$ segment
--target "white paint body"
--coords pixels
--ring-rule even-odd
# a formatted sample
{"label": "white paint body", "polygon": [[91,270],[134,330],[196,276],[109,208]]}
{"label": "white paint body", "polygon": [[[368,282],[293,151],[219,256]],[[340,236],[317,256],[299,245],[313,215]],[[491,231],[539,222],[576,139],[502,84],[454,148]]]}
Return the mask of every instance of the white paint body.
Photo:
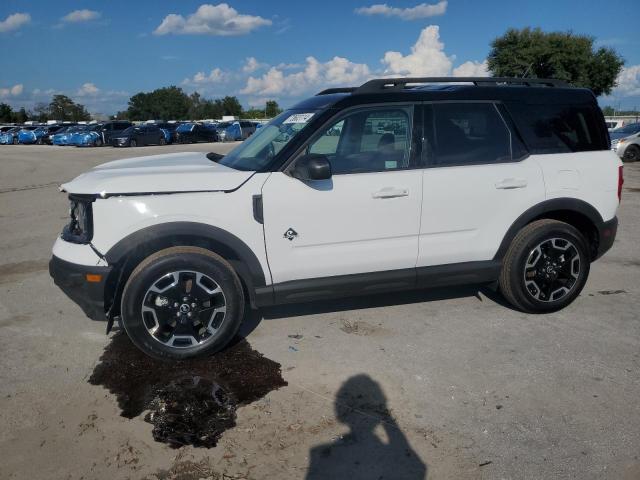
{"label": "white paint body", "polygon": [[[194,222],[216,226],[232,234],[249,246],[262,266],[267,284],[303,279],[475,261],[492,259],[509,227],[523,212],[546,199],[563,197],[583,200],[593,206],[605,221],[614,218],[618,206],[617,189],[619,159],[612,151],[533,155],[521,162],[339,175],[325,181],[303,182],[281,172],[259,173],[233,170],[208,160],[204,154],[194,153],[173,154],[116,161],[95,168],[63,186],[67,192],[78,194],[111,194],[106,198],[98,198],[93,204],[94,234],[91,246],[73,244],[57,239],[53,253],[65,260],[85,265],[104,265],[104,260],[94,251],[105,253],[121,239],[145,227],[170,222]],[[254,220],[252,198],[262,194],[264,209],[264,225]],[[293,241],[283,235],[290,227],[298,233]],[[137,192],[155,192],[160,194],[132,194]],[[185,193],[163,194],[180,190]]]}

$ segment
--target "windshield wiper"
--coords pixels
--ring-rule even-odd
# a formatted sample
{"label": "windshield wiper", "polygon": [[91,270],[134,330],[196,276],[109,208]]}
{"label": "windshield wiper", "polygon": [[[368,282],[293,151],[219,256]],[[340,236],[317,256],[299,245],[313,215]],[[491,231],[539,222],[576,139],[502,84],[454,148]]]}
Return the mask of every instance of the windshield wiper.
{"label": "windshield wiper", "polygon": [[210,160],[217,163],[225,156],[214,152],[210,152],[206,154],[206,157]]}

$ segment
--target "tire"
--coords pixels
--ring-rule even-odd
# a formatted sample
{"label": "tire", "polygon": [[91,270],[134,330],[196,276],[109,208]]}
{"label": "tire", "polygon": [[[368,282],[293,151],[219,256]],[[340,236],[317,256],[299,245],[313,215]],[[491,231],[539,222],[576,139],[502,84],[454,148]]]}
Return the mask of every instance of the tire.
{"label": "tire", "polygon": [[17,145],[19,144],[19,140],[17,138],[13,138],[12,143],[14,144],[12,145]]}
{"label": "tire", "polygon": [[43,145],[43,141],[42,138],[38,138],[40,139],[37,139],[36,143],[38,144],[36,145]]}
{"label": "tire", "polygon": [[623,156],[623,161],[629,163],[636,162],[640,160],[640,147],[637,145],[629,145],[625,151],[624,155]]}
{"label": "tire", "polygon": [[590,267],[589,249],[583,235],[574,227],[566,223],[549,219],[542,219],[533,222],[522,229],[513,240],[503,260],[503,264],[499,280],[499,287],[504,297],[516,308],[527,313],[543,313],[557,311],[570,304],[579,295],[587,280]]}
{"label": "tire", "polygon": [[129,146],[132,147],[137,147],[138,145],[136,140],[134,139],[130,139]]}
{"label": "tire", "polygon": [[96,147],[100,147],[104,144],[103,143],[101,138],[99,138],[95,140],[94,145]]}
{"label": "tire", "polygon": [[209,355],[222,350],[235,336],[243,319],[245,302],[241,282],[230,264],[220,256],[206,249],[194,247],[172,247],[153,254],[139,264],[129,278],[123,292],[121,308],[123,326],[134,344],[149,356],[160,360],[181,359]]}
{"label": "tire", "polygon": [[164,137],[160,137],[159,144],[159,145],[163,146],[167,144],[166,139]]}

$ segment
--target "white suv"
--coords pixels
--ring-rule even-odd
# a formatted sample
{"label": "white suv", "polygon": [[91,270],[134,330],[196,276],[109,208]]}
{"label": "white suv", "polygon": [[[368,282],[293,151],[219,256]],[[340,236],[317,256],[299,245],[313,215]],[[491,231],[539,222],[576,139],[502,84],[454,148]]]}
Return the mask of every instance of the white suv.
{"label": "white suv", "polygon": [[622,163],[610,149],[606,123],[591,91],[548,80],[490,78],[416,78],[372,80],[357,88],[328,89],[284,112],[229,154],[180,153],[120,160],[101,165],[62,186],[71,201],[70,220],[55,244],[49,270],[57,285],[94,319],[120,320],[135,345],[156,358],[184,358],[219,351],[234,337],[243,318],[246,302],[253,308],[282,303],[446,285],[496,282],[512,306],[526,312],[550,312],[566,306],[576,298],[586,282],[591,263],[612,246],[617,228],[616,216],[622,184]]}

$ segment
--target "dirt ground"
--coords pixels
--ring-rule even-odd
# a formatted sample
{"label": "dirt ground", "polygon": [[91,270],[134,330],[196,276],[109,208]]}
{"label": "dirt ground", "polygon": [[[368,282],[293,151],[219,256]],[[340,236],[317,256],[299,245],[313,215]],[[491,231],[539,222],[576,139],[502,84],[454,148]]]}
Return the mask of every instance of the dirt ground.
{"label": "dirt ground", "polygon": [[123,334],[105,335],[105,323],[90,321],[51,281],[47,269],[50,250],[67,217],[67,202],[56,186],[93,166],[114,158],[186,150],[227,152],[234,144],[204,144],[131,149],[18,146],[0,146],[0,453],[0,479],[382,479],[540,479],[559,478],[639,480],[640,474],[640,165],[627,165],[619,234],[612,251],[592,266],[591,277],[579,299],[562,312],[539,316],[522,314],[506,307],[500,296],[486,288],[442,289],[263,309],[248,316],[237,343],[222,357],[202,363],[166,365],[140,358]]}

